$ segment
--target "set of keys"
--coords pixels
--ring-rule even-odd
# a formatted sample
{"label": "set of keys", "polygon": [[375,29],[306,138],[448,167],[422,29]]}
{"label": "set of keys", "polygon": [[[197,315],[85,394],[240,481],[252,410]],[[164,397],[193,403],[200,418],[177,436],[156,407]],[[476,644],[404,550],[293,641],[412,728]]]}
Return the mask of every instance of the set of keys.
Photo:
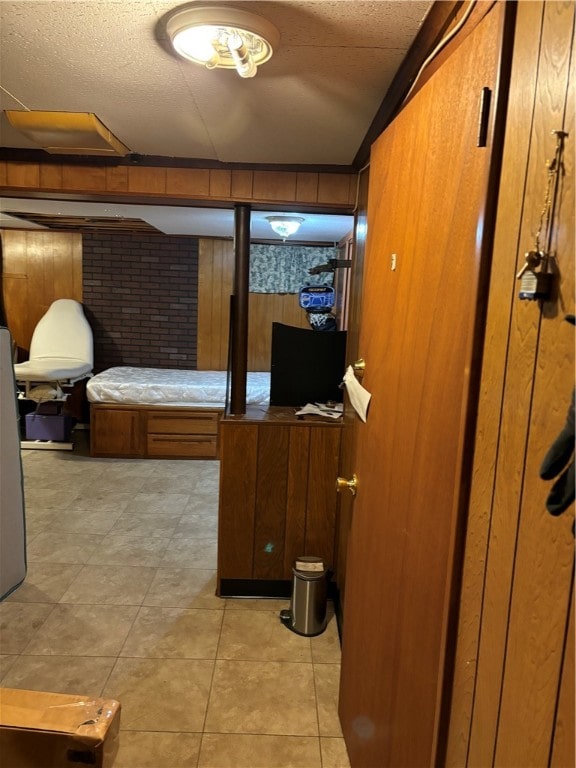
{"label": "set of keys", "polygon": [[538,273],[536,270],[545,264],[545,254],[539,250],[532,250],[525,254],[525,263],[515,277],[521,280],[519,298],[531,300],[548,298],[551,286],[552,275],[541,269]]}

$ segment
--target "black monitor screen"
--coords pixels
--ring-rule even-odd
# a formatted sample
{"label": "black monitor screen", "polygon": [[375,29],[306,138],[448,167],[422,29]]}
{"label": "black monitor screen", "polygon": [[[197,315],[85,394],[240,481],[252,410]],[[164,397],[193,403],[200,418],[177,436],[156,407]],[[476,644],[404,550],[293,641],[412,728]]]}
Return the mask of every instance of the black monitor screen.
{"label": "black monitor screen", "polygon": [[324,333],[273,322],[272,329],[271,377],[270,404],[280,406],[302,406],[309,402],[343,401],[343,393],[339,386],[342,381],[345,370],[345,357],[346,331],[337,331]]}

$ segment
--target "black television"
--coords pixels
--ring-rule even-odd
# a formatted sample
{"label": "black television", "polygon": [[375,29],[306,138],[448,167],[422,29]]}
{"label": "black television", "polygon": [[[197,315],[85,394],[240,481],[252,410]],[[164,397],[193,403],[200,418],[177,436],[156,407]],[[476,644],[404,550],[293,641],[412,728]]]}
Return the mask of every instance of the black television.
{"label": "black television", "polygon": [[309,402],[343,401],[343,392],[340,387],[345,371],[346,331],[320,332],[274,322],[272,326],[270,401],[271,406],[302,406]]}

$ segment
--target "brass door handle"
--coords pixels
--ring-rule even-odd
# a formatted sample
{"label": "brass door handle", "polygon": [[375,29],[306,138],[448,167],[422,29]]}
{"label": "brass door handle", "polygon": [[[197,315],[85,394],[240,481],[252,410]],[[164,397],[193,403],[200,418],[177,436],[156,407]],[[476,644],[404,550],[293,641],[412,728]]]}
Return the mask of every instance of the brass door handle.
{"label": "brass door handle", "polygon": [[364,359],[360,358],[360,359],[353,363],[352,366],[355,374],[358,378],[362,378],[365,372],[366,363]]}
{"label": "brass door handle", "polygon": [[353,474],[352,479],[348,480],[341,477],[337,477],[336,482],[336,491],[339,492],[345,489],[348,489],[354,497],[356,495],[358,487],[358,479],[356,474]]}

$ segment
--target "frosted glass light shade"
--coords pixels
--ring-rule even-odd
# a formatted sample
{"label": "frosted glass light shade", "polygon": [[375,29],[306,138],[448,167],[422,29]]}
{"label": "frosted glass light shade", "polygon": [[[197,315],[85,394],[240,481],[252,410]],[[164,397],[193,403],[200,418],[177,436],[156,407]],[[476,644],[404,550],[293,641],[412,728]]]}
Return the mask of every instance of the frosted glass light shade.
{"label": "frosted glass light shade", "polygon": [[246,11],[224,7],[198,6],[200,7],[183,7],[170,14],[166,23],[167,33],[176,52],[184,58],[210,68],[235,68],[241,77],[253,77],[257,71],[257,67],[270,59],[279,42],[279,31],[269,22],[261,17]]}
{"label": "frosted glass light shade", "polygon": [[300,226],[305,220],[304,218],[292,216],[271,216],[266,218],[274,232],[281,236],[284,240],[297,232]]}

